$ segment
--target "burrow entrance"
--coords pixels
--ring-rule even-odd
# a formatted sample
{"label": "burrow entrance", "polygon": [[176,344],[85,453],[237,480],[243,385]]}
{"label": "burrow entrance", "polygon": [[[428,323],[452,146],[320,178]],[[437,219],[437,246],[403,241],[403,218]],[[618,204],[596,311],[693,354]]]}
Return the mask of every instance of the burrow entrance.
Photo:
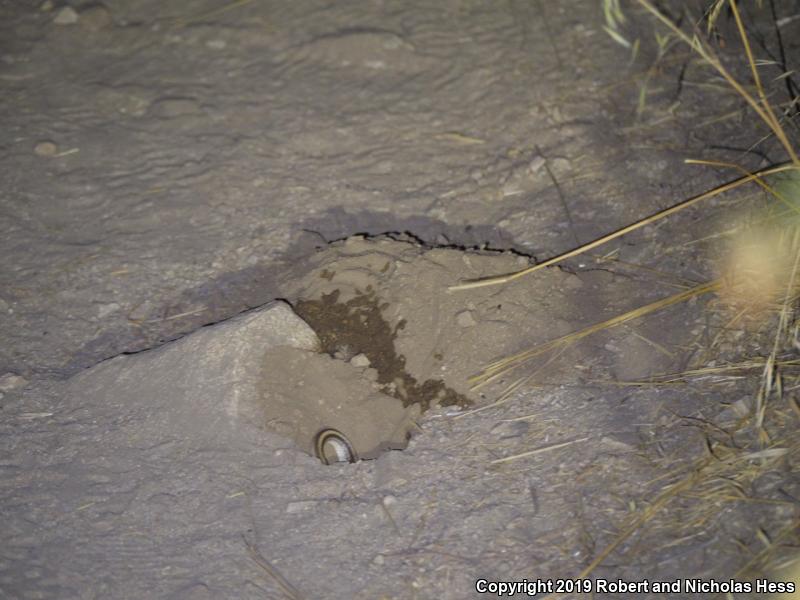
{"label": "burrow entrance", "polygon": [[[463,293],[451,293],[451,287],[463,280],[514,271],[529,265],[529,259],[513,253],[425,247],[414,240],[356,236],[331,244],[308,259],[303,274],[288,281],[282,291],[297,313],[316,333],[322,352],[316,356],[321,367],[315,371],[306,363],[290,372],[298,381],[286,385],[276,377],[267,387],[273,390],[282,389],[305,407],[310,388],[325,410],[323,415],[314,404],[308,406],[312,417],[321,419],[320,426],[337,430],[358,446],[357,435],[364,436],[363,446],[380,446],[385,432],[393,437],[395,428],[383,415],[371,415],[385,410],[383,401],[397,402],[397,420],[404,427],[420,413],[439,407],[467,407],[484,400],[493,392],[488,386],[475,391],[469,379],[489,362],[518,351],[530,340],[544,340],[562,335],[574,317],[570,300],[576,277],[556,270],[543,272],[535,279],[521,280],[501,289],[479,287]],[[337,379],[361,381],[336,392]],[[511,382],[499,378],[491,386],[504,386]],[[368,423],[371,416],[380,417],[377,428]]]}

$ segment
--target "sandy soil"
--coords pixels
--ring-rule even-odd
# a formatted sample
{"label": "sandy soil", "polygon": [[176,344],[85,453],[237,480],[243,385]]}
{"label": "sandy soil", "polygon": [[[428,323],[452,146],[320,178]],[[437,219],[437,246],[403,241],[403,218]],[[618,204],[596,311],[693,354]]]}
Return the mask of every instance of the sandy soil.
{"label": "sandy soil", "polygon": [[[509,378],[476,392],[465,381],[487,362],[580,329],[710,278],[717,232],[736,198],[712,202],[506,287],[448,292],[461,279],[511,271],[574,247],[714,185],[727,176],[682,164],[683,157],[700,155],[760,165],[779,156],[742,153],[761,134],[751,121],[716,120],[742,107],[733,95],[707,102],[702,87],[676,82],[704,80],[681,52],[654,72],[650,43],[635,62],[602,31],[597,1],[421,2],[371,0],[226,3],[107,0],[104,4],[0,3],[0,177],[0,536],[0,596],[11,598],[353,598],[410,599],[478,597],[474,581],[575,578],[657,493],[659,480],[702,455],[707,437],[701,426],[750,394],[741,387],[624,387],[615,384],[682,369],[696,360],[710,321],[704,298],[586,339],[551,362],[528,365],[519,374],[536,376],[498,403]],[[136,443],[147,424],[142,407],[82,402],[69,378],[116,355],[144,351],[277,298],[287,299],[315,328],[339,367],[359,355],[385,393],[422,409],[408,447],[365,462],[327,466],[275,432],[247,427],[211,442],[178,428],[162,441]],[[632,536],[594,570],[597,577],[631,579],[728,578],[761,549],[756,527],[769,531],[797,513],[784,503],[738,503],[696,521],[690,499],[672,505],[665,520]],[[763,498],[796,493],[797,483],[765,476],[750,490]],[[369,337],[334,327],[355,314],[376,319]],[[651,80],[646,110],[637,116],[637,81]],[[340,308],[368,295],[358,314]],[[296,380],[289,369],[270,389]],[[377,346],[352,347],[370,337]]]}

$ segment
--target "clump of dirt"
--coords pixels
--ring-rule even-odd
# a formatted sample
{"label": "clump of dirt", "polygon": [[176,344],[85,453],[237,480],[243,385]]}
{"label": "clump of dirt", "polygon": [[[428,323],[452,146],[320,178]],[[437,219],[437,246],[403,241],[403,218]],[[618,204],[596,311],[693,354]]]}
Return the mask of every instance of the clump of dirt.
{"label": "clump of dirt", "polygon": [[406,326],[407,320],[401,319],[392,327],[383,316],[382,311],[389,307],[389,303],[380,301],[372,289],[343,302],[339,300],[342,291],[337,289],[316,300],[299,300],[295,307],[297,313],[316,331],[321,343],[322,350],[333,357],[351,357],[362,353],[369,361],[369,365],[377,371],[377,381],[382,387],[383,392],[401,400],[406,407],[417,403],[424,412],[432,405],[450,406],[455,405],[464,407],[472,403],[468,398],[445,385],[441,380],[430,379],[420,382],[406,371],[406,358],[396,352],[395,343],[398,332]]}
{"label": "clump of dirt", "polygon": [[259,388],[262,413],[265,417],[264,424],[268,429],[294,439],[299,448],[327,463],[332,462],[324,446],[318,445],[319,434],[326,431],[333,432],[351,447],[350,457],[341,456],[338,460],[365,459],[375,458],[388,449],[405,449],[419,411],[418,406],[404,407],[398,399],[383,393],[381,385],[364,369],[359,369],[341,360],[337,360],[323,353],[283,346],[271,349],[264,355],[265,367],[262,372]]}
{"label": "clump of dirt", "polygon": [[[428,247],[408,238],[355,236],[331,244],[310,258],[304,274],[285,284],[283,291],[300,316],[318,333],[325,351],[332,356],[374,368],[384,392],[402,400],[404,405],[419,404],[423,410],[436,405],[462,405],[482,401],[481,391],[470,388],[469,378],[491,361],[572,331],[581,316],[574,299],[583,285],[577,276],[554,269],[498,287],[481,287],[457,292],[449,289],[460,281],[516,271],[531,264],[529,258],[508,252],[470,251],[456,248]],[[497,379],[496,385],[508,385],[510,380]]]}

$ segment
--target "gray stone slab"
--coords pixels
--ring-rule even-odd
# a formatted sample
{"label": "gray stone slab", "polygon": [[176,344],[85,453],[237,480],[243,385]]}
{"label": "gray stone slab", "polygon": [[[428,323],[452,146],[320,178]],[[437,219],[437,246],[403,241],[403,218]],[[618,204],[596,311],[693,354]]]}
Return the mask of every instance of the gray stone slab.
{"label": "gray stone slab", "polygon": [[191,435],[219,435],[222,430],[238,427],[240,422],[253,420],[256,416],[254,408],[265,350],[278,346],[287,346],[315,351],[319,342],[314,331],[283,302],[274,302],[223,322],[203,328],[185,337],[152,350],[113,358],[74,376],[69,383],[70,394],[81,397],[84,405],[102,405],[105,410],[118,410],[121,416],[133,410],[146,412],[150,415],[147,437],[158,437],[160,429],[184,428]]}
{"label": "gray stone slab", "polygon": [[313,330],[284,302],[276,301],[223,322],[203,328],[185,337],[151,350],[110,359],[73,377],[67,386],[72,399],[94,414],[111,415],[115,420],[140,422],[133,432],[135,446],[146,446],[177,437],[192,437],[222,446],[243,427],[252,426],[276,431],[294,439],[298,447],[311,454],[314,450],[314,438],[319,431],[333,426],[345,434],[360,457],[373,458],[383,449],[405,447],[411,419],[400,402],[373,389],[356,368],[318,353],[319,341]]}

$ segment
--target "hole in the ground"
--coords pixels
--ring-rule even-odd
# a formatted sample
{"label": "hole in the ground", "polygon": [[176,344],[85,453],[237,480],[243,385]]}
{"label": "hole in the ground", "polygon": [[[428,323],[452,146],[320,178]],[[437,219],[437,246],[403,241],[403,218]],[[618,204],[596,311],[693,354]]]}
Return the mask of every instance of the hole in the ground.
{"label": "hole in the ground", "polygon": [[434,405],[449,406],[455,405],[464,406],[471,404],[470,400],[447,386],[440,380],[431,379],[421,382],[407,372],[405,357],[397,353],[395,345],[398,330],[405,326],[405,322],[401,321],[393,328],[382,315],[383,307],[373,291],[360,294],[344,302],[339,301],[340,292],[336,290],[315,300],[301,300],[296,303],[295,310],[316,332],[321,342],[323,351],[334,357],[348,360],[357,355],[364,354],[378,374],[378,381],[386,394],[401,400],[405,406],[418,404],[423,412]]}

